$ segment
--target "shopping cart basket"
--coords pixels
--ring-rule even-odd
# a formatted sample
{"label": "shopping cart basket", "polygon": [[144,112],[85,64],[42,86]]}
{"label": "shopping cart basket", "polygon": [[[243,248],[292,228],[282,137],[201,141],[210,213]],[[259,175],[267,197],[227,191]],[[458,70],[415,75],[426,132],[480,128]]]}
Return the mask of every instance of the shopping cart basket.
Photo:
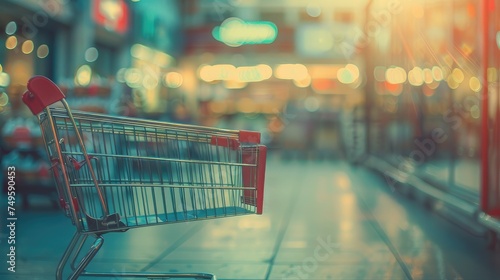
{"label": "shopping cart basket", "polygon": [[[69,259],[72,271],[68,279],[76,279],[79,275],[160,278],[192,278],[215,279],[215,275],[203,273],[172,274],[92,272],[84,270],[104,243],[103,234],[110,232],[123,232],[133,228],[251,214],[261,214],[263,209],[264,180],[266,159],[266,147],[260,144],[260,134],[256,132],[228,130],[139,119],[71,111],[61,90],[50,80],[41,76],[34,76],[28,83],[22,100],[38,118],[55,181],[61,206],[76,228],[76,232],[61,260],[56,271],[56,278],[60,280]],[[87,253],[81,256],[82,248],[88,236],[94,237],[95,241]],[[53,104],[63,104],[54,108],[48,108]]]}

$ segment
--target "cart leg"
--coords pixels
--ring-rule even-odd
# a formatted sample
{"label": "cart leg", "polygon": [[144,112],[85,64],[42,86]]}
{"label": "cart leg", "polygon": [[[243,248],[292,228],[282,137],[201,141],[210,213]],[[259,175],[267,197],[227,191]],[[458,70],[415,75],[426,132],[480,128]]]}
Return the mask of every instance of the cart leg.
{"label": "cart leg", "polygon": [[104,241],[104,239],[102,236],[98,236],[94,242],[94,243],[89,251],[82,259],[76,268],[68,279],[72,280],[76,280],[80,275],[82,272],[94,257],[99,250],[102,246]]}
{"label": "cart leg", "polygon": [[62,274],[65,266],[75,247],[82,236],[80,233],[76,232],[62,257],[58,265],[56,273],[56,279],[58,280],[62,280]]}
{"label": "cart leg", "polygon": [[103,243],[104,239],[100,236],[97,237],[94,243],[87,254],[83,257],[76,267],[74,265],[75,260],[88,236],[80,233],[76,232],[61,259],[57,268],[56,275],[56,280],[62,280],[63,272],[69,258],[75,253],[75,249],[77,249],[76,254],[73,258],[72,262],[71,267],[73,271],[68,279],[72,280],[77,278],[82,272],[92,259],[101,247]]}

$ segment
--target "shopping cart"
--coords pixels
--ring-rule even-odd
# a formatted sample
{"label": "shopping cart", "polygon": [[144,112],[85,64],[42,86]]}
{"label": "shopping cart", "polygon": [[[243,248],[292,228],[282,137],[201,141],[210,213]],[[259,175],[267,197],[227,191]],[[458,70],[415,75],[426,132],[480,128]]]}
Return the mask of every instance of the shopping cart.
{"label": "shopping cart", "polygon": [[[77,229],[57,268],[56,278],[61,280],[69,259],[71,270],[70,279],[76,279],[79,275],[105,277],[112,276],[156,279],[160,278],[182,278],[215,279],[214,275],[206,273],[167,274],[141,273],[87,272],[86,268],[103,244],[103,234],[111,232],[124,232],[132,228],[262,213],[266,156],[266,147],[260,144],[260,134],[256,132],[228,130],[139,119],[71,111],[61,90],[50,80],[41,76],[35,76],[28,81],[27,90],[22,97],[23,101],[38,118],[55,180],[61,207]],[[89,235],[96,239],[87,253],[80,253]],[[54,104],[63,106],[48,107]]]}

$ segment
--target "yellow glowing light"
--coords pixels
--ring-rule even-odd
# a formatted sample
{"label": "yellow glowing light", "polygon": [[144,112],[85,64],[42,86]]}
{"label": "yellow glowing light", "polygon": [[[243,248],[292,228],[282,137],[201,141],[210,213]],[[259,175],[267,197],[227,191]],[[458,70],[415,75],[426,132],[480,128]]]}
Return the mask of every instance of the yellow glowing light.
{"label": "yellow glowing light", "polygon": [[0,73],[3,72],[3,68],[1,64],[0,65]]}
{"label": "yellow glowing light", "polygon": [[165,53],[156,51],[153,60],[156,64],[161,66],[166,67],[173,61],[173,58],[169,55]]}
{"label": "yellow glowing light", "polygon": [[353,76],[354,80],[357,80],[359,77],[360,73],[359,69],[356,65],[352,64],[347,64],[345,67],[345,69],[349,71]]}
{"label": "yellow glowing light", "polygon": [[432,76],[435,81],[442,81],[444,79],[444,75],[443,71],[440,67],[436,66],[434,66],[431,71],[432,71]]}
{"label": "yellow glowing light", "polygon": [[92,73],[90,66],[86,65],[82,65],[82,66],[78,68],[75,78],[75,83],[78,85],[83,86],[87,86],[90,84]]}
{"label": "yellow glowing light", "polygon": [[[144,75],[142,82],[142,86],[146,89],[147,89],[151,90],[156,88],[158,86],[159,82],[158,78],[154,75]],[[149,94],[148,97],[150,97]]]}
{"label": "yellow glowing light", "polygon": [[34,49],[34,45],[33,41],[29,40],[26,40],[22,45],[22,52],[25,54],[30,54]]}
{"label": "yellow glowing light", "polygon": [[473,90],[475,92],[480,92],[480,91],[482,87],[480,80],[476,77],[471,77],[469,81],[469,85],[472,91]]}
{"label": "yellow glowing light", "polygon": [[348,64],[343,68],[339,69],[337,73],[337,79],[342,83],[347,84],[351,84],[355,82],[359,77],[359,70],[357,66],[353,64]]}
{"label": "yellow glowing light", "polygon": [[139,69],[135,68],[129,68],[131,69],[127,69],[124,74],[124,78],[127,85],[132,88],[136,88],[140,86],[141,81],[143,77],[143,75],[141,71]]}
{"label": "yellow glowing light", "polygon": [[237,69],[234,65],[228,64],[220,64],[218,65],[213,65],[211,68],[212,74],[214,78],[212,79],[217,80],[232,80],[236,78],[237,73]]}
{"label": "yellow glowing light", "polygon": [[165,75],[165,79],[164,81],[167,86],[171,88],[177,88],[181,86],[183,82],[183,77],[180,73],[176,72],[170,72]]}
{"label": "yellow glowing light", "polygon": [[385,73],[385,80],[390,83],[393,84],[400,84],[405,83],[407,79],[407,75],[405,70],[403,68],[399,67],[392,67],[388,69],[387,69]]}
{"label": "yellow glowing light", "polygon": [[276,67],[274,74],[276,78],[281,79],[291,79],[300,80],[305,78],[309,75],[308,70],[306,66],[302,64],[281,64]]}
{"label": "yellow glowing light", "polygon": [[422,72],[423,78],[425,83],[428,84],[432,83],[434,80],[432,70],[428,68],[426,68],[422,70]]}
{"label": "yellow glowing light", "polygon": [[0,87],[8,87],[10,83],[10,76],[5,72],[1,72],[0,75]]}
{"label": "yellow glowing light", "polygon": [[37,50],[37,56],[42,59],[48,56],[49,52],[49,49],[47,45],[45,44],[43,44],[39,46]]}
{"label": "yellow glowing light", "polygon": [[271,78],[273,73],[272,68],[268,65],[264,64],[260,64],[256,66],[257,69],[260,73],[263,79],[269,79]]}
{"label": "yellow glowing light", "polygon": [[243,66],[236,68],[235,74],[234,78],[239,81],[244,82],[258,82],[269,79],[272,75],[272,70],[270,66],[263,64],[259,64],[261,65],[253,66]]}
{"label": "yellow glowing light", "polygon": [[452,79],[458,84],[462,83],[464,80],[465,76],[462,70],[458,68],[454,68],[451,74]]}
{"label": "yellow glowing light", "polygon": [[414,67],[413,69],[409,71],[408,76],[408,80],[411,85],[416,86],[420,86],[424,83],[423,70],[419,67]]}
{"label": "yellow glowing light", "polygon": [[247,84],[248,83],[237,80],[228,80],[224,81],[224,86],[228,89],[239,89],[244,88]]}
{"label": "yellow glowing light", "polygon": [[215,76],[213,71],[212,70],[212,66],[208,65],[202,65],[199,67],[198,74],[199,78],[206,82],[211,82],[215,80]]}
{"label": "yellow glowing light", "polygon": [[15,48],[16,48],[16,47],[18,43],[17,37],[13,36],[9,36],[11,37],[8,37],[5,44],[6,48],[11,50]]}

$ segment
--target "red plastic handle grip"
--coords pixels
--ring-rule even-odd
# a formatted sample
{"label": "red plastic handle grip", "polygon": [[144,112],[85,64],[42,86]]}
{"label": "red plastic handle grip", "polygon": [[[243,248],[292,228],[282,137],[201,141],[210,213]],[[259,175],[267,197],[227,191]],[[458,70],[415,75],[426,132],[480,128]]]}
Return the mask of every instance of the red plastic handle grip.
{"label": "red plastic handle grip", "polygon": [[28,90],[23,94],[22,100],[29,108],[34,115],[37,115],[43,111],[47,107],[65,98],[65,96],[56,84],[49,79],[43,76],[33,76],[28,82],[27,86]]}

